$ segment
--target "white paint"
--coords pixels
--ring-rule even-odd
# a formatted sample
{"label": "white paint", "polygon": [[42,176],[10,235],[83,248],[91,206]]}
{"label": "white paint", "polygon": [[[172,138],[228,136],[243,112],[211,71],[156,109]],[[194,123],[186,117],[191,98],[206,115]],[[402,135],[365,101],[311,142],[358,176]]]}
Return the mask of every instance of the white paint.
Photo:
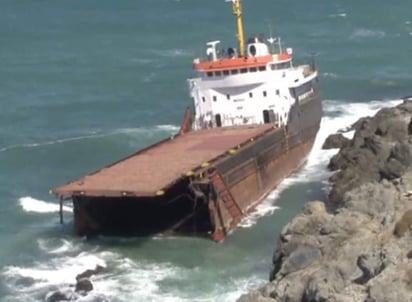
{"label": "white paint", "polygon": [[[272,60],[268,62],[263,71],[255,68],[249,68],[246,73],[240,73],[240,67],[237,74],[233,74],[222,69],[209,75],[204,71],[199,72],[199,76],[188,80],[190,93],[194,103],[195,115],[193,126],[194,130],[205,128],[217,127],[216,115],[220,115],[223,127],[231,126],[260,124],[264,124],[264,116],[263,112],[273,110],[274,115],[279,117],[277,123],[284,126],[287,122],[287,117],[292,106],[298,98],[299,102],[313,95],[313,88],[295,97],[291,95],[290,88],[295,88],[311,81],[317,77],[317,71],[312,71],[308,65],[293,67],[291,58],[281,60],[279,54],[272,54]],[[267,45],[256,40],[246,46],[249,57],[267,57],[269,53]],[[208,44],[210,54],[210,48],[216,49],[216,40],[212,46]],[[212,55],[209,61],[217,61],[216,57]],[[199,63],[200,59],[194,59],[195,63]],[[251,50],[252,45],[254,49],[254,56]]]}

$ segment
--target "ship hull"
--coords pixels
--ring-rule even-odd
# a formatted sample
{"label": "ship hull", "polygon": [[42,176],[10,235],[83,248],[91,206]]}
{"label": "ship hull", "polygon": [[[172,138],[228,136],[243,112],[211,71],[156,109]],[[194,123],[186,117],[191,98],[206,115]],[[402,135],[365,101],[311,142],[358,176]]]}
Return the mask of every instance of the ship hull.
{"label": "ship hull", "polygon": [[234,230],[245,216],[257,205],[284,179],[301,167],[312,147],[319,128],[322,112],[319,90],[315,84],[313,95],[301,102],[296,102],[290,113],[290,120],[287,127],[280,127],[249,142],[246,146],[231,150],[230,156],[222,156],[192,173],[180,178],[160,196],[126,196],[122,197],[104,196],[95,196],[84,194],[72,194],[74,208],[74,230],[79,235],[92,235],[99,234],[129,236],[148,236],[156,234],[174,234],[204,236],[210,237],[217,242],[223,240],[227,234]]}

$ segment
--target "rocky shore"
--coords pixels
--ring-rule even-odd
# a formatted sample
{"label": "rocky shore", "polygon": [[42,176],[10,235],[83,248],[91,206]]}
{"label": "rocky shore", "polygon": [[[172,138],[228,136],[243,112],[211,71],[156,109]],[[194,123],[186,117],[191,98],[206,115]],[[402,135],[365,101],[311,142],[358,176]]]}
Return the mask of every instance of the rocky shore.
{"label": "rocky shore", "polygon": [[239,298],[237,302],[289,302],[293,301],[314,302],[332,301],[349,302],[412,301],[412,237],[411,233],[412,219],[412,100],[406,100],[396,107],[382,109],[373,117],[362,118],[351,127],[355,132],[353,138],[348,140],[339,133],[329,137],[324,147],[340,148],[339,152],[330,160],[329,167],[334,173],[330,179],[331,185],[329,200],[309,202],[304,205],[303,212],[286,225],[280,235],[274,255],[270,276],[270,283],[258,290],[249,293]]}
{"label": "rocky shore", "polygon": [[98,274],[103,272],[105,268],[101,266],[97,265],[94,269],[89,269],[81,273],[76,276],[76,283],[68,289],[62,290],[63,289],[53,291],[47,294],[44,300],[47,302],[70,301],[75,301],[79,299],[88,295],[88,293],[94,289],[91,279],[94,275]]}

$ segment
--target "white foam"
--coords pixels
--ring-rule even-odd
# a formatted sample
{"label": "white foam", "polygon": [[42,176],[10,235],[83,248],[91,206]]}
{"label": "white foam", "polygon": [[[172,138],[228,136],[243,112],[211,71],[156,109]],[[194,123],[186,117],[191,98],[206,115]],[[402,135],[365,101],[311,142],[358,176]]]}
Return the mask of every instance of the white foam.
{"label": "white foam", "polygon": [[[255,211],[246,217],[239,226],[246,228],[253,226],[257,222],[260,217],[270,215],[278,208],[274,205],[277,199],[284,190],[297,183],[320,181],[326,180],[331,173],[327,170],[327,166],[331,157],[338,152],[339,149],[323,150],[322,146],[326,138],[331,134],[342,132],[347,138],[352,138],[354,131],[345,130],[362,117],[372,116],[380,109],[384,107],[392,107],[400,104],[402,100],[373,101],[366,103],[350,103],[339,101],[328,100],[323,102],[324,111],[327,115],[323,118],[313,147],[308,157],[304,166],[298,172],[283,180],[277,187],[261,204],[257,206]],[[325,186],[329,185],[326,182]]]}
{"label": "white foam", "polygon": [[77,250],[77,246],[74,246],[72,242],[68,240],[64,239],[59,239],[57,244],[53,242],[49,242],[52,240],[38,239],[38,244],[40,249],[50,254],[62,254],[68,252],[72,252]]}
{"label": "white foam", "polygon": [[[30,267],[8,266],[3,269],[2,274],[5,280],[5,284],[9,289],[14,297],[22,297],[29,296],[46,297],[57,289],[70,295],[78,301],[108,301],[115,300],[120,302],[133,301],[163,301],[174,302],[205,301],[233,301],[241,295],[251,289],[262,285],[265,280],[257,276],[247,276],[243,278],[226,280],[221,283],[217,282],[211,290],[202,291],[203,286],[199,284],[199,290],[194,298],[192,293],[179,286],[169,288],[166,284],[169,280],[183,284],[192,278],[200,278],[203,270],[199,267],[188,267],[176,265],[166,262],[155,262],[139,259],[135,261],[116,253],[95,251],[93,252],[83,252],[75,256],[55,255],[56,257],[48,260],[44,263],[35,263]],[[97,265],[104,267],[103,271],[91,277],[94,288],[85,298],[72,292],[77,275],[89,269],[95,269]]]}
{"label": "white foam", "polygon": [[347,17],[347,13],[336,13],[338,14],[332,14],[328,16],[335,18],[338,17],[343,18]]}
{"label": "white foam", "polygon": [[[31,292],[45,296],[55,290],[73,292],[72,286],[76,283],[76,276],[84,271],[101,266],[105,268],[102,272],[91,277],[94,290],[85,297],[75,297],[81,301],[89,301],[99,297],[105,301],[115,297],[117,301],[166,301],[170,296],[167,292],[163,292],[159,282],[168,278],[176,280],[183,276],[187,277],[191,270],[174,266],[168,263],[156,263],[138,260],[137,262],[112,252],[83,252],[75,256],[56,255],[57,257],[50,259],[45,263],[35,263],[30,267],[7,266],[3,269],[2,273],[10,290],[18,295]],[[33,281],[23,286],[18,285],[28,279]],[[173,301],[181,301],[177,299]]]}
{"label": "white foam", "polygon": [[[46,263],[36,263],[31,267],[7,266],[2,271],[5,283],[14,297],[25,297],[28,293],[31,297],[45,297],[56,290],[69,293],[74,298],[81,299],[77,301],[85,301],[80,296],[73,292],[72,286],[76,283],[76,276],[81,273],[89,269],[95,269],[98,265],[102,267],[106,267],[105,261],[96,255],[83,252],[74,257],[67,256],[55,258],[47,261]],[[96,292],[91,295],[87,299],[100,294]],[[28,301],[24,299],[19,301]],[[25,280],[29,280],[28,284]]]}
{"label": "white foam", "polygon": [[321,75],[324,77],[330,78],[334,78],[334,79],[338,78],[338,75],[335,73],[329,72],[325,72]]}
{"label": "white foam", "polygon": [[0,148],[0,152],[4,152],[9,151],[14,149],[25,148],[33,148],[64,143],[84,140],[91,139],[101,138],[125,134],[129,135],[140,134],[145,134],[155,132],[163,132],[165,131],[171,134],[176,133],[180,128],[174,125],[157,125],[150,127],[126,128],[117,129],[107,132],[92,131],[88,134],[64,138],[48,141],[33,143],[18,144],[6,146]]}
{"label": "white foam", "polygon": [[339,132],[343,132],[346,137],[351,138],[354,132],[346,130],[361,117],[372,116],[380,109],[384,107],[392,107],[400,104],[403,100],[372,101],[365,103],[350,103],[338,101],[323,101],[325,115],[322,120],[320,128],[313,147],[309,155],[306,163],[302,170],[294,176],[295,181],[301,182],[320,181],[330,174],[326,169],[328,163],[331,157],[338,151],[337,149],[327,150],[323,150],[322,146],[327,137],[331,134]]}
{"label": "white foam", "polygon": [[174,133],[178,131],[179,129],[180,131],[180,127],[179,127],[175,125],[165,124],[167,125],[160,125],[156,126],[156,129],[163,131],[172,132]]}
{"label": "white foam", "polygon": [[[31,197],[23,197],[19,199],[20,205],[23,209],[23,210],[27,212],[46,213],[50,213],[59,212],[59,204],[44,201],[35,199]],[[67,206],[63,206],[63,211],[70,212],[72,212],[72,208]]]}
{"label": "white foam", "polygon": [[386,36],[386,34],[384,31],[367,29],[365,28],[358,28],[351,34],[350,38],[354,39],[373,38],[382,38]]}
{"label": "white foam", "polygon": [[173,48],[175,49],[159,50],[152,50],[152,52],[156,54],[161,56],[170,58],[181,57],[193,57],[193,53],[192,53],[185,49],[181,49]]}
{"label": "white foam", "polygon": [[[166,262],[155,262],[142,259],[138,257],[135,261],[116,253],[96,251],[84,252],[74,255],[76,246],[80,251],[84,248],[68,240],[56,241],[38,240],[39,247],[52,257],[43,262],[34,263],[30,266],[9,266],[2,269],[2,274],[11,292],[16,296],[30,296],[41,293],[45,297],[47,293],[57,288],[62,291],[72,291],[71,285],[75,284],[75,277],[80,273],[88,269],[93,269],[98,265],[108,268],[107,270],[92,277],[94,290],[84,297],[76,296],[77,301],[161,301],[175,302],[198,301],[234,301],[242,294],[261,285],[265,280],[258,276],[247,276],[233,279],[228,282],[216,282],[212,290],[202,291],[203,286],[199,284],[199,290],[195,295],[184,288],[176,286],[171,288],[166,285],[168,281],[182,283],[194,277],[201,268],[184,267]],[[326,165],[330,157],[337,150],[321,150],[324,139],[330,134],[346,128],[352,124],[361,117],[375,114],[379,108],[393,106],[399,104],[400,100],[363,103],[344,103],[337,101],[324,101],[324,110],[326,114],[322,121],[320,130],[312,151],[305,166],[301,171],[286,179],[267,198],[257,209],[250,219],[243,222],[244,227],[249,227],[261,216],[271,213],[278,208],[273,204],[282,191],[297,182],[304,182],[318,180],[325,181],[322,175],[326,169]],[[46,212],[59,210],[57,205],[29,197],[20,198],[21,205],[26,211]],[[22,286],[26,277],[34,281]]]}

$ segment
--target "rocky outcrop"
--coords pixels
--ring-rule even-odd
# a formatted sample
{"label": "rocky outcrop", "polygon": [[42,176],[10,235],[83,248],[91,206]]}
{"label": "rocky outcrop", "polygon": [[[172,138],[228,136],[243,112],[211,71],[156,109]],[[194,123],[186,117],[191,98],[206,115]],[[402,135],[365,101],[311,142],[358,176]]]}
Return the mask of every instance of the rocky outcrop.
{"label": "rocky outcrop", "polygon": [[104,267],[98,265],[93,269],[89,269],[81,273],[76,276],[76,284],[72,287],[74,287],[74,293],[71,289],[61,290],[57,290],[53,292],[48,293],[45,298],[45,301],[49,302],[66,301],[75,301],[82,297],[86,296],[89,292],[93,290],[94,288],[93,284],[90,279],[91,277],[104,271]]}
{"label": "rocky outcrop", "polygon": [[281,232],[274,255],[269,284],[260,289],[241,297],[238,301],[245,302],[257,301],[272,302],[300,301],[307,302],[335,301],[344,302],[412,301],[412,123],[412,101],[406,101],[395,108],[383,109],[371,118],[363,118],[353,125],[355,132],[353,139],[343,144],[340,150],[331,160],[329,166],[336,173],[331,177],[332,187],[328,202],[318,201],[307,203],[304,207],[303,212],[292,220]]}
{"label": "rocky outcrop", "polygon": [[322,147],[322,149],[339,149],[344,147],[348,145],[350,141],[349,139],[345,137],[342,133],[338,133],[328,136],[324,143]]}

